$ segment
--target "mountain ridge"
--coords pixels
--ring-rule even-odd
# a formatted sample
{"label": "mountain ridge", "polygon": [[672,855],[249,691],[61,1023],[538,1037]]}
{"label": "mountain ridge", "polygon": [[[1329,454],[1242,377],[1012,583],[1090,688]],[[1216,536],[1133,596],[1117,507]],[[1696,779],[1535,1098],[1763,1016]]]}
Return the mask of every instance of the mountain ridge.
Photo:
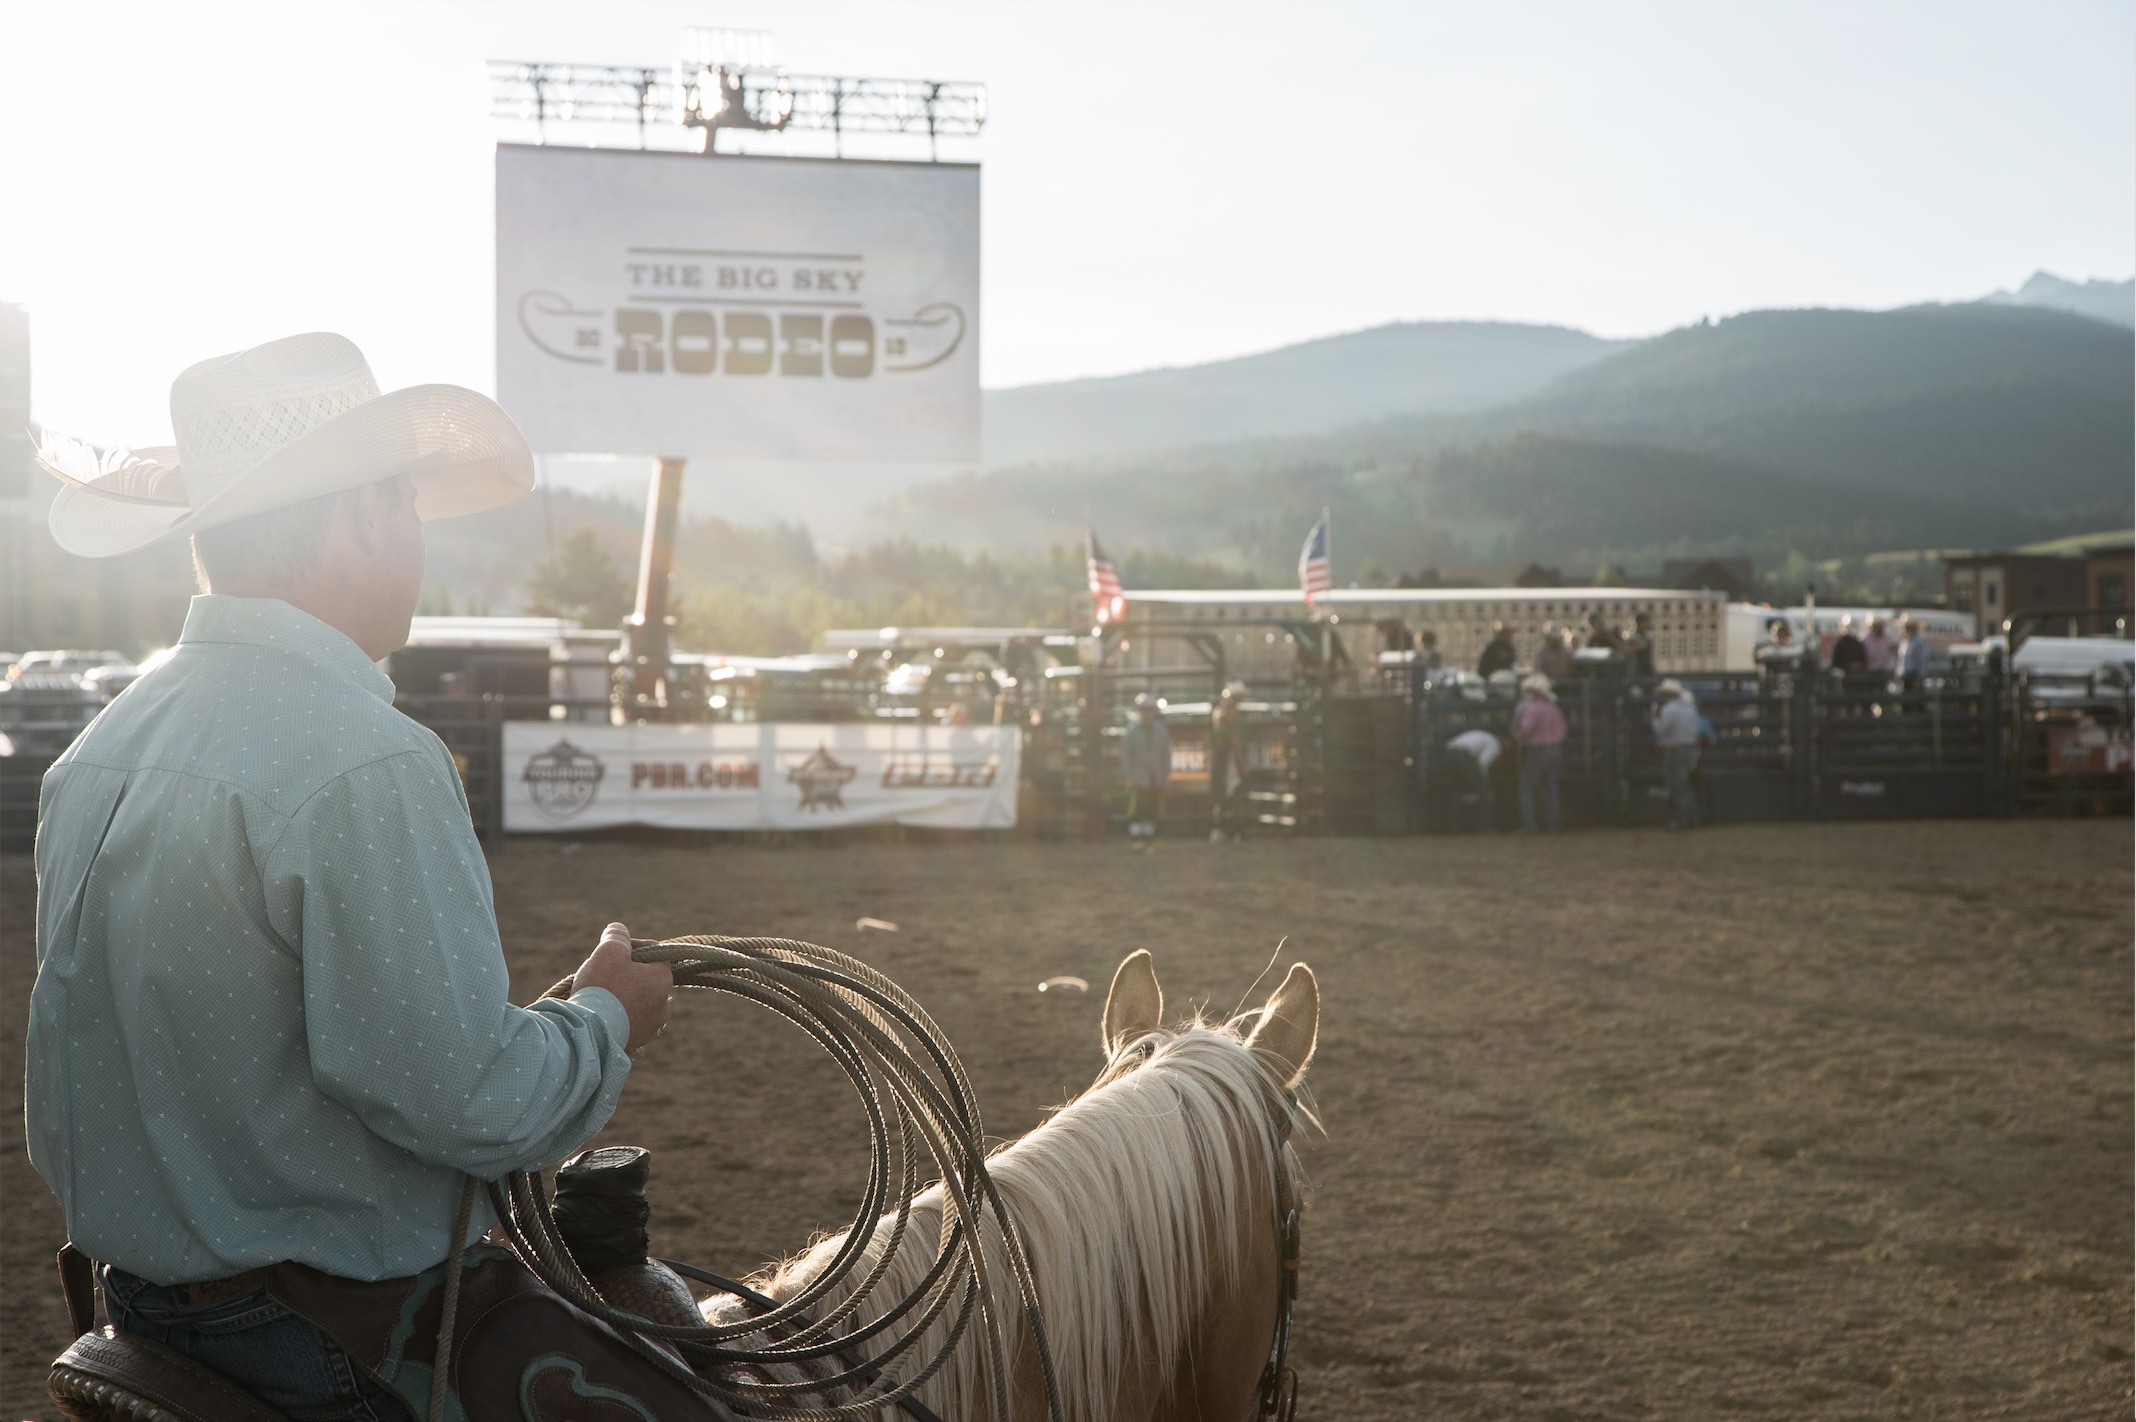
{"label": "mountain ridge", "polygon": [[1979,299],[1984,303],[2035,306],[2063,310],[2126,328],[2136,328],[2136,278],[2119,281],[2094,278],[2077,283],[2040,269],[2015,291],[1997,291]]}
{"label": "mountain ridge", "polygon": [[[2126,522],[2136,409],[2136,346],[2112,326],[2060,311],[1960,302],[1875,313],[1831,309],[1752,313],[1665,333],[1567,373],[1527,398],[1481,411],[1378,419],[1330,431],[1218,442],[1098,459],[1052,461],[914,486],[877,504],[866,533],[880,537],[919,530],[962,547],[1034,550],[1073,534],[1087,505],[1118,547],[1145,546],[1279,576],[1313,510],[1330,502],[1374,559],[1475,561],[1505,550],[1544,559],[1641,556],[1665,550],[1745,552],[1771,558],[1802,547],[1852,553],[1899,546],[1990,543]],[[1609,515],[1616,503],[1645,510],[1629,521]]]}
{"label": "mountain ridge", "polygon": [[1393,322],[1213,362],[989,390],[983,393],[985,469],[1007,468],[1040,460],[1083,459],[1206,442],[1212,430],[1223,429],[1235,437],[1297,434],[1395,415],[1473,411],[1519,397],[1628,345],[1565,327],[1507,322]]}
{"label": "mountain ridge", "polygon": [[1923,304],[1877,311],[1830,307],[1756,310],[1634,339],[1609,339],[1563,325],[1489,321],[1407,321],[1362,328],[1224,360],[985,390],[983,470],[1148,454],[1240,439],[1309,435],[1382,420],[1423,419],[1480,413],[1537,395],[1563,378],[1637,348],[1748,319],[1771,321],[1812,314],[1864,318],[1991,308],[2082,317],[2116,330],[2136,329],[2136,280],[2072,282],[2040,270],[2014,291],[1998,291],[1976,300]]}

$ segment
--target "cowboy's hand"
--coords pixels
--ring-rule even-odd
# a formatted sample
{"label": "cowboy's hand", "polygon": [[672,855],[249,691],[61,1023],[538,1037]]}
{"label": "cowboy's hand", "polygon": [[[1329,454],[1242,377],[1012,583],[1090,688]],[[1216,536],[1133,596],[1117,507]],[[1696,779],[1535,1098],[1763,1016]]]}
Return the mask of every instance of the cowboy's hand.
{"label": "cowboy's hand", "polygon": [[629,1038],[625,1050],[633,1056],[662,1031],[668,1021],[673,983],[672,969],[667,963],[633,961],[627,927],[621,923],[609,923],[594,951],[577,970],[572,980],[572,992],[597,986],[614,994],[626,1011],[629,1021]]}

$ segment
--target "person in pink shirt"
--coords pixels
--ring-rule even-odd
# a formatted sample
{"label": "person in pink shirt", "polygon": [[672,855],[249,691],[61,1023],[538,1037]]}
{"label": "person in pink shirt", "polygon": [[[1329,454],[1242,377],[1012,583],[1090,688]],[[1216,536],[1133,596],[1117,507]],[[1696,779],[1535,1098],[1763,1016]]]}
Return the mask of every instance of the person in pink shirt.
{"label": "person in pink shirt", "polygon": [[1894,651],[1888,636],[1883,619],[1872,617],[1869,621],[1866,633],[1861,639],[1865,657],[1863,672],[1889,678],[1894,668]]}
{"label": "person in pink shirt", "polygon": [[1513,717],[1513,738],[1520,748],[1520,782],[1519,799],[1522,830],[1533,833],[1539,829],[1536,802],[1539,791],[1544,801],[1540,827],[1550,833],[1559,832],[1561,816],[1560,773],[1567,726],[1548,678],[1532,674],[1521,683],[1521,697]]}

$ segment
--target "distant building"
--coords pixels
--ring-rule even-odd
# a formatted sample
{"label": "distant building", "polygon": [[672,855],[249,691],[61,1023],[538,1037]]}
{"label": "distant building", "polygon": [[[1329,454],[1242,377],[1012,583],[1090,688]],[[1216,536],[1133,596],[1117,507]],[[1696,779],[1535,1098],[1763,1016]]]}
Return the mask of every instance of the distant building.
{"label": "distant building", "polygon": [[28,314],[21,306],[0,304],[0,649],[13,652],[47,649],[115,650],[137,656],[176,641],[194,588],[189,546],[184,540],[123,558],[83,560],[63,552],[49,534],[46,517],[59,485],[34,467],[30,434],[31,361]]}
{"label": "distant building", "polygon": [[[1972,613],[1976,638],[1996,634],[2006,619],[2020,613],[2055,608],[2074,608],[2089,605],[2085,558],[2012,552],[1992,552],[1949,556],[1946,560],[1946,603],[1955,611]],[[2126,571],[2121,586],[2127,587]],[[2128,566],[2125,553],[2121,567]]]}
{"label": "distant building", "polygon": [[1500,587],[1487,588],[1336,589],[1308,608],[1297,590],[1132,590],[1119,629],[1124,634],[1113,670],[1128,677],[1207,665],[1254,682],[1286,677],[1320,658],[1323,643],[1339,661],[1370,666],[1379,653],[1414,646],[1420,632],[1431,631],[1448,666],[1472,667],[1499,621],[1513,629],[1518,649],[1525,657],[1542,625],[1577,626],[1595,612],[1619,627],[1645,612],[1652,622],[1657,669],[1665,673],[1721,667],[1727,604],[1723,594],[1637,588]]}
{"label": "distant building", "polygon": [[2088,606],[2101,614],[2123,613],[2131,607],[2131,589],[2136,586],[2136,545],[2126,544],[2094,548],[2085,555],[2085,579]]}
{"label": "distant building", "polygon": [[0,303],[0,647],[13,651],[29,650],[24,619],[31,582],[28,564],[31,449],[29,440],[30,372],[28,313],[20,306]]}
{"label": "distant building", "polygon": [[1666,560],[1656,586],[1687,591],[1710,590],[1726,593],[1730,601],[1752,601],[1755,585],[1754,563],[1750,558],[1707,558],[1698,559]]}

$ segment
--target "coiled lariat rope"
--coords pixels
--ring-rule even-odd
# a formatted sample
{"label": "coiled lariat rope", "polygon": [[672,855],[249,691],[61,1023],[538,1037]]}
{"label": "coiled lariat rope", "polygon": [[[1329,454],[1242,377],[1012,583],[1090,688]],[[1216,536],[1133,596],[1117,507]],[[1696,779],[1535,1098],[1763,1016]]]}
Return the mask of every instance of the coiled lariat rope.
{"label": "coiled lariat rope", "polygon": [[[797,1026],[830,1053],[859,1094],[870,1130],[868,1186],[844,1241],[824,1269],[778,1306],[733,1324],[665,1325],[607,1304],[577,1267],[552,1221],[541,1175],[519,1172],[488,1185],[491,1202],[515,1252],[545,1284],[613,1327],[662,1373],[748,1417],[800,1422],[842,1422],[871,1415],[913,1394],[948,1361],[972,1326],[981,1330],[997,1417],[1010,1417],[1013,1310],[1003,1308],[1005,1283],[991,1274],[981,1222],[992,1211],[1023,1320],[1032,1331],[1052,1422],[1064,1422],[1059,1389],[1025,1245],[986,1168],[982,1127],[972,1087],[947,1039],[924,1009],[887,978],[855,958],[817,945],[775,938],[690,935],[654,941],[633,940],[633,959],[669,963],[677,987],[725,993],[758,1003]],[[917,1287],[871,1323],[855,1323],[857,1312],[888,1271],[908,1228],[913,1199],[924,1188],[923,1159],[942,1186],[943,1210],[935,1262]],[[857,1272],[885,1214],[894,1216],[868,1274],[816,1319],[809,1312]],[[806,1363],[836,1369],[801,1383],[781,1383],[745,1375],[747,1369]],[[915,1353],[919,1339],[947,1313],[947,1338],[930,1358]]]}

